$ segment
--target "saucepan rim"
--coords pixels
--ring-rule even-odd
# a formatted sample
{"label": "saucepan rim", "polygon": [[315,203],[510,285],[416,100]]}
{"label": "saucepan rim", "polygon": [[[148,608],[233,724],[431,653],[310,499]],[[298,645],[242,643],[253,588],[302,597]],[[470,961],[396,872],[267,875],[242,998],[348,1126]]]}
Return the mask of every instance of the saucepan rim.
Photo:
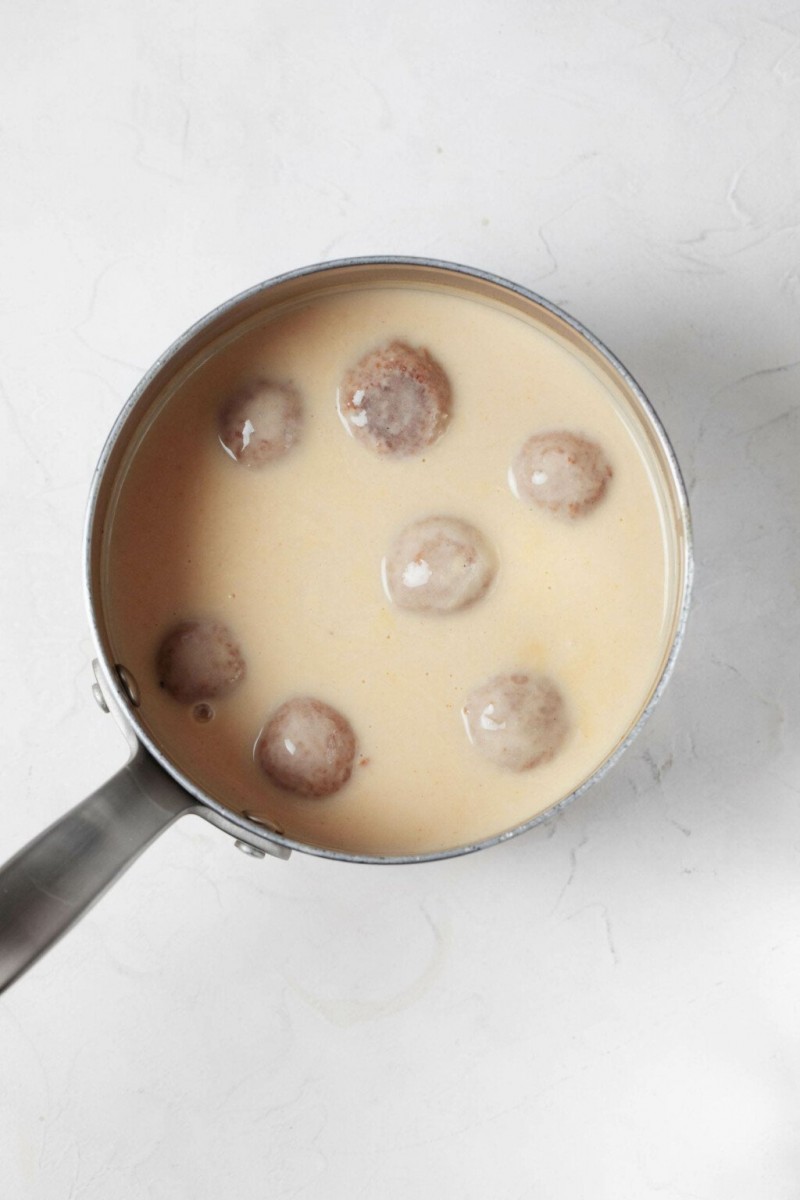
{"label": "saucepan rim", "polygon": [[[672,444],[653,406],[625,366],[590,330],[550,301],[523,286],[483,270],[443,260],[403,256],[363,256],[313,264],[272,277],[228,299],[192,325],[160,355],[138,383],[111,428],[98,461],[90,488],[84,531],[84,590],[90,626],[103,676],[104,688],[109,690],[137,740],[161,766],[199,805],[201,814],[239,830],[248,843],[286,852],[294,850],[323,858],[370,864],[406,864],[448,859],[498,845],[549,820],[608,773],[637,736],[660,699],[673,670],[684,635],[690,603],[693,573],[691,520],[686,489]],[[108,484],[108,473],[117,469],[112,458],[139,405],[160,375],[169,369],[184,349],[239,308],[246,308],[254,299],[290,282],[318,275],[321,282],[333,272],[370,267],[422,272],[479,281],[522,298],[568,327],[605,362],[641,410],[663,456],[678,517],[680,558],[679,569],[680,597],[674,608],[676,613],[674,637],[651,696],[634,725],[592,775],[556,803],[514,827],[480,840],[420,854],[386,855],[353,853],[301,842],[267,827],[227,806],[193,782],[166,755],[139,716],[111,655],[99,617],[102,606],[95,570],[102,533],[101,495]]]}

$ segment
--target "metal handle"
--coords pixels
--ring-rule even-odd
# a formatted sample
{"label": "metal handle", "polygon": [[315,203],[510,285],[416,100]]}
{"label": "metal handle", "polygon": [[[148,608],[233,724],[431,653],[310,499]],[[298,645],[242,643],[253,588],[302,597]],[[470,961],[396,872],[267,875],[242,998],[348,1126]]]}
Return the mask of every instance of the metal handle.
{"label": "metal handle", "polygon": [[177,818],[196,807],[191,797],[176,784],[145,750],[139,747],[130,763],[95,792],[22,849],[0,871],[0,993],[5,989],[82,916],[89,908],[155,838]]}

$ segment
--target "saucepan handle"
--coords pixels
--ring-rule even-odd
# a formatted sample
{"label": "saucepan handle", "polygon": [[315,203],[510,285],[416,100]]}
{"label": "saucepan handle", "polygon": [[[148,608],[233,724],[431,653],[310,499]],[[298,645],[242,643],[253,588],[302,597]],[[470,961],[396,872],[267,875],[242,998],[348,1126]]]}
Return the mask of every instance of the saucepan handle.
{"label": "saucepan handle", "polygon": [[152,841],[176,819],[196,806],[192,800],[141,746],[127,766],[21,850],[0,871],[0,993],[62,936],[125,870]]}

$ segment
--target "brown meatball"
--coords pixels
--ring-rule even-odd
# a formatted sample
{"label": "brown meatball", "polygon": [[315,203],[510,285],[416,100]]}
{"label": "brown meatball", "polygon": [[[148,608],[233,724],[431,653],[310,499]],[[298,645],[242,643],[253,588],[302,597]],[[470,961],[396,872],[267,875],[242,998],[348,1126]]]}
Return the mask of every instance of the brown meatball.
{"label": "brown meatball", "polygon": [[239,684],[245,673],[245,662],[239,646],[230,630],[222,623],[212,620],[187,620],[174,627],[164,638],[157,653],[156,664],[159,685],[181,703],[190,704],[227,695]]}
{"label": "brown meatball", "polygon": [[280,458],[288,452],[299,438],[302,422],[302,406],[298,391],[290,384],[273,382],[259,378],[242,385],[223,403],[218,416],[218,434],[222,446],[233,459],[247,467],[259,468]]}
{"label": "brown meatball", "polygon": [[356,750],[355,736],[349,723],[337,710],[315,698],[301,697],[289,700],[279,707],[267,722],[258,738],[254,752],[257,763],[274,782],[290,791],[309,797],[326,797],[338,791],[350,778]]}
{"label": "brown meatball", "polygon": [[473,745],[486,757],[500,766],[519,773],[551,760],[559,749],[567,734],[569,725],[565,703],[557,686],[545,676],[521,672],[498,675],[472,690],[462,711],[468,736]]}
{"label": "brown meatball", "polygon": [[522,500],[544,508],[553,513],[570,518],[574,518],[587,514],[602,498],[613,472],[600,446],[583,436],[567,431],[549,431],[533,435],[524,444],[513,461],[511,475],[513,489]]}
{"label": "brown meatball", "polygon": [[400,607],[421,611],[450,612],[470,605],[485,594],[496,574],[496,559],[492,549],[480,532],[465,521],[453,517],[435,516],[417,521],[406,527],[394,541],[383,562],[384,584],[390,599]]}
{"label": "brown meatball", "polygon": [[367,355],[348,371],[339,390],[338,401],[340,415],[348,431],[357,439],[379,454],[400,457],[416,456],[440,438],[449,420],[451,408],[451,391],[449,381],[443,369],[425,349],[415,349],[401,341],[396,341]]}

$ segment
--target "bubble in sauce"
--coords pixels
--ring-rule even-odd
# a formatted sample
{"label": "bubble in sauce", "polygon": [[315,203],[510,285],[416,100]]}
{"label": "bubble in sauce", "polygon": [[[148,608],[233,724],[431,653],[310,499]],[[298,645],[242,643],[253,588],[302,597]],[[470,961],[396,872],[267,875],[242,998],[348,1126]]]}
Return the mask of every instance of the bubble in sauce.
{"label": "bubble in sauce", "polygon": [[471,605],[485,594],[495,576],[497,565],[493,550],[482,534],[472,525],[456,517],[435,516],[415,521],[405,528],[393,542],[383,562],[383,576],[385,589],[390,599],[400,607],[413,610],[446,613]]}
{"label": "bubble in sauce", "polygon": [[438,440],[445,430],[451,411],[451,390],[449,380],[443,369],[424,348],[415,349],[401,341],[394,341],[386,346],[369,353],[348,371],[339,390],[338,401],[340,415],[349,432],[378,454],[396,457],[407,457],[417,455]]}
{"label": "bubble in sauce", "polygon": [[496,764],[514,772],[526,771],[553,758],[565,739],[569,726],[564,700],[557,686],[546,676],[522,672],[499,674],[472,690],[462,710],[462,714],[469,739],[482,754]]}
{"label": "bubble in sauce", "polygon": [[298,697],[287,701],[274,712],[259,735],[254,752],[256,761],[267,776],[280,786],[300,795],[310,797],[327,797],[338,791],[350,779],[356,751],[356,739],[351,726],[344,716],[326,703],[311,697]]}
{"label": "bubble in sauce", "polygon": [[233,459],[247,467],[259,468],[278,459],[287,453],[298,440],[302,424],[302,405],[299,394],[293,385],[259,378],[244,384],[231,394],[221,407],[218,418],[218,432],[221,445]]}
{"label": "bubble in sauce", "polygon": [[164,638],[157,653],[156,666],[159,685],[181,703],[197,705],[201,712],[195,714],[201,721],[214,715],[209,705],[197,703],[228,695],[239,683],[245,675],[245,662],[235,637],[225,625],[217,620],[186,620],[172,628]]}
{"label": "bubble in sauce", "polygon": [[600,445],[571,431],[548,431],[533,435],[525,442],[512,463],[510,477],[512,489],[519,498],[561,516],[575,518],[587,514],[603,497],[613,472]]}

